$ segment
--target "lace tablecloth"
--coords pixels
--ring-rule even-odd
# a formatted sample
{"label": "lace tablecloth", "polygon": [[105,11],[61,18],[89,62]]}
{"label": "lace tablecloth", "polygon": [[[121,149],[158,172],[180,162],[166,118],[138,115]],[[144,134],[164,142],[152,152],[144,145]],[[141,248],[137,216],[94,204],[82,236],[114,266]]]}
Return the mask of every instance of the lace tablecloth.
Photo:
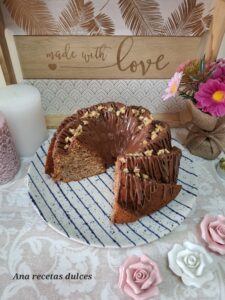
{"label": "lace tablecloth", "polygon": [[[225,257],[210,252],[215,262],[214,279],[199,289],[185,286],[168,268],[167,253],[175,243],[182,243],[186,240],[203,245],[199,233],[199,222],[206,213],[225,215],[225,182],[217,175],[215,167],[218,160],[214,161],[207,161],[193,156],[195,164],[198,183],[199,195],[197,199],[196,208],[184,222],[170,234],[150,244],[144,246],[124,249],[102,249],[81,245],[62,236],[46,225],[32,206],[27,189],[27,175],[30,159],[23,159],[19,173],[13,181],[0,187],[0,296],[2,300],[11,299],[39,299],[44,300],[57,299],[96,300],[94,299],[108,300],[131,299],[119,290],[117,286],[119,267],[129,255],[136,255],[147,254],[158,264],[164,281],[159,285],[160,295],[157,299],[189,299],[225,299]],[[173,133],[180,142],[184,141],[185,131],[175,129]],[[87,279],[76,279],[82,274],[89,274]],[[63,278],[70,273],[70,279]],[[63,276],[62,280],[59,275]]]}

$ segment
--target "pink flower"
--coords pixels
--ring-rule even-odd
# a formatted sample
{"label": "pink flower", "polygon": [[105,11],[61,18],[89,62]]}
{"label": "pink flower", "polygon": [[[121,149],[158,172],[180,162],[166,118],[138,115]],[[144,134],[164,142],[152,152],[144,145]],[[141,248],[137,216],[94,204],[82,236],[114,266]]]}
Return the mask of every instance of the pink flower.
{"label": "pink flower", "polygon": [[178,67],[176,71],[177,72],[184,72],[185,68],[190,62],[190,60],[184,63],[181,63]]}
{"label": "pink flower", "polygon": [[166,100],[176,95],[177,92],[182,78],[183,72],[176,72],[169,82],[168,85],[167,89],[166,87],[165,93],[162,97],[163,100]]}
{"label": "pink flower", "polygon": [[225,59],[218,59],[214,65],[213,66],[213,70],[214,70],[212,75],[212,79],[216,79],[220,81],[221,82],[225,82]]}
{"label": "pink flower", "polygon": [[148,257],[144,255],[140,257],[136,256],[131,256],[120,266],[119,273],[119,281],[118,285],[127,295],[131,297],[135,300],[142,300],[150,298],[159,295],[159,290],[157,286],[162,280],[160,274],[157,264]]}
{"label": "pink flower", "polygon": [[207,112],[216,117],[221,117],[225,115],[225,83],[223,83],[217,80],[213,79],[210,79],[204,83],[200,84],[198,92],[195,93],[195,98],[197,102],[196,107],[200,108],[203,112]]}
{"label": "pink flower", "polygon": [[204,241],[208,244],[208,248],[215,252],[216,252],[222,255],[225,255],[225,216],[220,215],[216,216],[205,215],[205,216],[200,224],[201,234],[202,237]]}

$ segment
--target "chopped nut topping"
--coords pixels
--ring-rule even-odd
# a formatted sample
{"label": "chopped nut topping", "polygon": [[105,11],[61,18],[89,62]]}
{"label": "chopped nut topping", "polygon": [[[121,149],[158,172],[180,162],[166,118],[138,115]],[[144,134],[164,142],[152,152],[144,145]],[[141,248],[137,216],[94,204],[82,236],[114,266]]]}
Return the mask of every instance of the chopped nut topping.
{"label": "chopped nut topping", "polygon": [[139,173],[140,171],[140,170],[136,165],[133,171],[135,173]]}
{"label": "chopped nut topping", "polygon": [[125,173],[129,173],[129,170],[126,168],[124,168],[123,171]]}
{"label": "chopped nut topping", "polygon": [[100,104],[97,108],[97,110],[101,111],[104,107],[101,105]]}
{"label": "chopped nut topping", "polygon": [[140,114],[140,112],[136,109],[132,109],[132,113],[136,116],[134,117],[138,117]]}
{"label": "chopped nut topping", "polygon": [[154,130],[151,134],[151,139],[153,140],[159,136],[157,134]]}
{"label": "chopped nut topping", "polygon": [[83,124],[86,125],[89,123],[87,120],[83,120]]}
{"label": "chopped nut topping", "polygon": [[81,118],[87,118],[89,116],[89,112],[87,110],[82,117],[81,115]]}
{"label": "chopped nut topping", "polygon": [[149,179],[149,176],[146,174],[142,174],[143,179]]}
{"label": "chopped nut topping", "polygon": [[64,147],[64,149],[68,149],[69,147],[69,145],[67,143]]}
{"label": "chopped nut topping", "polygon": [[136,153],[129,153],[129,156],[142,156],[142,153],[134,152]]}
{"label": "chopped nut topping", "polygon": [[126,109],[124,105],[123,108],[122,106],[119,110],[121,114],[125,114]]}
{"label": "chopped nut topping", "polygon": [[69,128],[69,132],[74,135],[75,131],[75,129]]}
{"label": "chopped nut topping", "polygon": [[143,127],[143,123],[142,125],[139,125],[138,128],[140,131]]}
{"label": "chopped nut topping", "polygon": [[155,127],[155,130],[153,130],[157,133],[162,131],[163,129],[163,127],[162,126],[157,124]]}
{"label": "chopped nut topping", "polygon": [[139,119],[141,121],[145,118],[143,116],[139,116],[138,120]]}
{"label": "chopped nut topping", "polygon": [[135,173],[135,176],[140,177],[140,173]]}
{"label": "chopped nut topping", "polygon": [[143,153],[147,156],[152,156],[153,150],[147,150]]}
{"label": "chopped nut topping", "polygon": [[160,149],[157,153],[158,157],[160,155],[171,153],[167,150],[169,149]]}
{"label": "chopped nut topping", "polygon": [[116,110],[116,115],[119,116],[121,112],[118,110],[117,112]]}
{"label": "chopped nut topping", "polygon": [[141,109],[141,113],[144,113],[146,110],[145,109]]}
{"label": "chopped nut topping", "polygon": [[93,117],[97,118],[101,115],[96,111],[90,111],[92,112],[88,115],[91,117]]}
{"label": "chopped nut topping", "polygon": [[74,135],[75,137],[79,136],[82,132],[83,131],[82,126],[83,125],[79,125],[76,129]]}
{"label": "chopped nut topping", "polygon": [[119,159],[121,163],[126,163],[126,159],[123,157],[122,157]]}
{"label": "chopped nut topping", "polygon": [[108,112],[112,112],[114,110],[113,107],[109,107],[107,110]]}
{"label": "chopped nut topping", "polygon": [[143,142],[143,145],[147,145],[148,143],[147,139],[146,141],[145,139]]}
{"label": "chopped nut topping", "polygon": [[145,117],[143,120],[143,122],[145,126],[149,125],[152,121],[150,118]]}
{"label": "chopped nut topping", "polygon": [[65,142],[68,143],[72,141],[72,136],[71,138],[67,136],[65,139]]}

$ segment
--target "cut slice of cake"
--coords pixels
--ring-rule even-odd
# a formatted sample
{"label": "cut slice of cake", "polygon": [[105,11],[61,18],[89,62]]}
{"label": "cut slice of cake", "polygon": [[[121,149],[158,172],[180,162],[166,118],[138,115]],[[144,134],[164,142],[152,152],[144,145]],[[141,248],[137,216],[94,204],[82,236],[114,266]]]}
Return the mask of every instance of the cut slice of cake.
{"label": "cut slice of cake", "polygon": [[147,150],[142,153],[136,153],[132,154],[132,153],[121,156],[118,157],[121,164],[121,169],[127,168],[129,172],[140,173],[148,178],[149,178],[158,182],[165,183],[170,183],[172,184],[177,182],[177,180],[179,169],[180,161],[182,153],[180,149],[176,147],[172,147],[170,150],[166,149],[160,149],[155,154],[154,150]]}
{"label": "cut slice of cake", "polygon": [[176,185],[181,155],[181,150],[175,147],[173,147],[170,151],[166,149],[159,150],[156,155],[153,154],[153,150],[148,150],[143,153],[137,154],[129,154],[118,157],[115,168],[114,197],[114,206],[112,220],[115,223],[122,223],[133,222],[143,216],[150,214],[166,205],[177,196],[181,189],[181,185]]}
{"label": "cut slice of cake", "polygon": [[122,172],[116,175],[115,186],[115,195],[113,212],[112,219],[112,223],[120,223],[118,224],[133,222],[144,216],[148,215],[158,210],[169,203],[171,201],[177,196],[181,189],[181,185],[174,184],[170,184],[158,183],[152,180],[139,177],[133,174],[126,174]]}

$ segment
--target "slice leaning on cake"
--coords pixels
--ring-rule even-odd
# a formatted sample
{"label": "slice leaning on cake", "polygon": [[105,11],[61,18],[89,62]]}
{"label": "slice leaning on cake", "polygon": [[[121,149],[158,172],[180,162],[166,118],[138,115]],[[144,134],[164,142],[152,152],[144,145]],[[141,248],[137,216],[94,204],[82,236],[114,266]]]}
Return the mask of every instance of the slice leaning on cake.
{"label": "slice leaning on cake", "polygon": [[177,196],[182,186],[176,184],[181,156],[181,150],[171,146],[171,135],[169,126],[165,123],[153,119],[151,113],[145,108],[138,106],[126,106],[122,103],[108,102],[81,109],[71,116],[67,118],[62,122],[52,139],[49,148],[45,166],[45,172],[52,177],[54,181],[61,181],[65,182],[76,181],[105,172],[108,167],[113,166],[116,162],[116,167],[114,189],[115,196],[112,220],[115,223],[125,223],[132,222],[161,208]]}

